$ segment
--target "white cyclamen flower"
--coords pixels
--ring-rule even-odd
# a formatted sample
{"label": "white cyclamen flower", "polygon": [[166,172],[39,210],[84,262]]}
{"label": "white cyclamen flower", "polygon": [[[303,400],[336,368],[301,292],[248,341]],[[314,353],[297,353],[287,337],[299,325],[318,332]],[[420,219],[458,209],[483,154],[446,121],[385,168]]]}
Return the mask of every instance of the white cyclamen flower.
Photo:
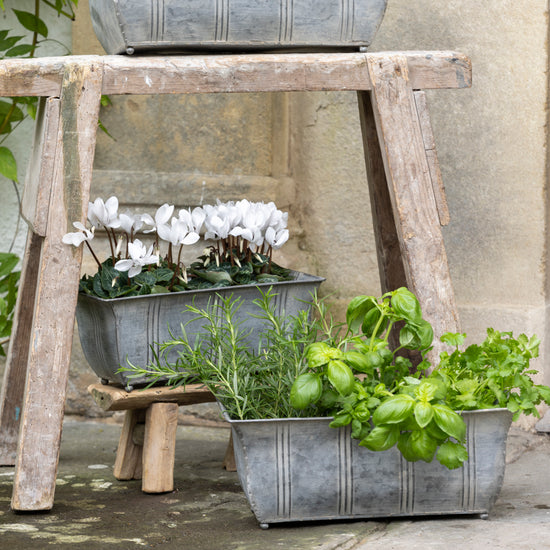
{"label": "white cyclamen flower", "polygon": [[136,232],[140,230],[144,223],[141,215],[133,215],[129,213],[125,214],[120,214],[119,219],[120,223],[120,227],[127,235],[131,235]]}
{"label": "white cyclamen flower", "polygon": [[62,239],[62,242],[66,244],[70,244],[76,247],[80,246],[84,241],[91,241],[94,237],[94,227],[92,227],[92,230],[88,230],[84,225],[79,222],[74,222],[72,225],[80,231],[65,234]]}
{"label": "white cyclamen flower", "polygon": [[170,225],[166,224],[157,226],[157,232],[160,238],[170,243],[174,246],[181,245],[188,245],[196,243],[200,238],[199,234],[193,231],[189,231],[187,223],[178,218],[173,217]]}
{"label": "white cyclamen flower", "polygon": [[98,197],[93,203],[89,202],[88,215],[88,221],[95,227],[101,225],[107,228],[116,228],[120,227],[120,221],[118,218],[118,199],[114,196],[112,196],[104,203],[102,199]]}
{"label": "white cyclamen flower", "polygon": [[289,235],[289,231],[286,229],[284,229],[277,231],[272,227],[268,227],[265,234],[265,241],[274,249],[278,249],[284,244],[288,241]]}
{"label": "white cyclamen flower", "polygon": [[199,234],[201,230],[204,222],[206,218],[206,212],[200,207],[196,207],[191,211],[190,209],[186,210],[179,210],[179,219],[186,224],[189,231]]}
{"label": "white cyclamen flower", "polygon": [[158,263],[159,259],[158,255],[153,255],[153,245],[147,250],[146,246],[137,238],[135,241],[128,243],[128,253],[131,258],[120,260],[115,264],[115,269],[119,271],[128,271],[128,276],[131,278],[139,274],[142,270],[142,266]]}
{"label": "white cyclamen flower", "polygon": [[148,233],[154,232],[159,226],[168,224],[171,217],[174,209],[174,205],[169,205],[166,203],[159,207],[156,212],[154,220],[149,214],[143,214],[141,217],[142,221],[148,225],[152,226],[152,228],[143,232]]}
{"label": "white cyclamen flower", "polygon": [[206,230],[205,235],[205,239],[226,239],[231,228],[229,218],[225,217],[223,212],[220,217],[217,210],[207,213],[204,223]]}

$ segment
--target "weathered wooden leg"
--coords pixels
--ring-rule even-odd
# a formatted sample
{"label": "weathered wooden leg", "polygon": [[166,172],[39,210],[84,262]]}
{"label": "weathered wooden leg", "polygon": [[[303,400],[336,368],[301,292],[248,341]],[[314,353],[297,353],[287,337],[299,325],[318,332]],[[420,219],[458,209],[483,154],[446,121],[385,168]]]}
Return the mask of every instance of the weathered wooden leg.
{"label": "weathered wooden leg", "polygon": [[177,403],[154,403],[147,409],[143,453],[143,466],[142,491],[149,493],[158,493],[173,491],[173,477],[175,457],[175,450],[178,408]]}
{"label": "weathered wooden leg", "polygon": [[22,215],[30,223],[25,253],[22,264],[22,273],[19,289],[10,344],[0,399],[0,465],[14,465],[23,401],[29,350],[43,239],[46,231],[46,214],[48,210],[56,151],[58,144],[59,116],[59,98],[42,98],[39,104],[35,127],[32,154],[27,171],[22,204]]}
{"label": "weathered wooden leg", "polygon": [[113,474],[116,479],[123,480],[142,479],[143,433],[141,428],[144,427],[146,409],[135,409],[126,411],[125,417],[119,441]]}
{"label": "weathered wooden leg", "polygon": [[376,125],[397,234],[408,288],[418,296],[426,319],[432,323],[436,337],[431,357],[437,357],[441,348],[438,337],[447,331],[459,331],[459,321],[434,194],[423,136],[413,89],[410,84],[406,57],[400,54],[373,54],[366,57],[372,84],[372,111]]}
{"label": "weathered wooden leg", "polygon": [[6,366],[0,396],[0,466],[13,466],[15,461],[21,413],[22,409],[31,329],[42,241],[41,237],[29,231],[20,282],[13,325]]}
{"label": "weathered wooden leg", "polygon": [[84,222],[86,218],[101,93],[102,65],[91,61],[76,61],[67,65],[64,77],[62,96],[59,103],[60,111],[59,143],[56,150],[48,208],[43,212],[36,212],[36,219],[47,220],[42,248],[31,335],[26,381],[11,507],[19,511],[50,510],[53,504],[72,339],[82,252],[63,244],[61,239],[65,233],[72,230],[72,221]]}
{"label": "weathered wooden leg", "polygon": [[403,261],[400,248],[384,166],[374,118],[370,92],[364,91],[358,91],[358,100],[366,165],[369,191],[380,278],[382,293],[407,285]]}

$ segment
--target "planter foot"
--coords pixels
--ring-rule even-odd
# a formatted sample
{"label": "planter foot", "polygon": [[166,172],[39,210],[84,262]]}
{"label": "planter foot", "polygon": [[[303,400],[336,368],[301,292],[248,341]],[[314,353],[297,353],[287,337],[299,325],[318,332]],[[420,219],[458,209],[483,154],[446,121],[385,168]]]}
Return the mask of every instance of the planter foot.
{"label": "planter foot", "polygon": [[488,520],[489,518],[489,514],[486,512],[484,513],[479,514],[479,519],[484,520]]}
{"label": "planter foot", "polygon": [[107,385],[109,384],[109,380],[105,378],[101,378],[100,381],[102,385]]}
{"label": "planter foot", "polygon": [[261,529],[265,530],[269,529],[269,524],[267,523],[260,523],[259,525]]}

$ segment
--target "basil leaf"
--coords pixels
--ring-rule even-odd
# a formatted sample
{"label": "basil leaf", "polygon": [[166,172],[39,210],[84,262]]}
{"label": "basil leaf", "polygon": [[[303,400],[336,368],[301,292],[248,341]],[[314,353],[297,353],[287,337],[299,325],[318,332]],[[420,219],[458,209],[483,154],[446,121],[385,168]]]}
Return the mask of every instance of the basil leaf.
{"label": "basil leaf", "polygon": [[377,426],[370,432],[368,436],[359,443],[360,446],[363,446],[373,451],[383,451],[392,447],[397,443],[399,435],[399,428],[396,426],[382,426],[384,427]]}
{"label": "basil leaf", "polygon": [[327,369],[327,377],[334,388],[343,396],[349,395],[353,391],[354,387],[355,379],[351,370],[346,364],[338,360],[331,360]]}
{"label": "basil leaf", "polygon": [[396,395],[398,396],[391,397],[383,401],[373,414],[373,421],[375,425],[386,424],[396,424],[401,422],[407,418],[413,411],[415,403],[415,400],[411,397],[407,395]]}
{"label": "basil leaf", "polygon": [[297,377],[292,386],[290,394],[290,402],[293,407],[299,410],[303,410],[309,405],[319,400],[322,393],[322,383],[320,377],[312,373],[306,373]]}
{"label": "basil leaf", "polygon": [[415,419],[419,426],[422,428],[426,427],[431,421],[434,415],[433,407],[430,403],[426,402],[420,402],[415,405],[414,409],[414,413]]}
{"label": "basil leaf", "polygon": [[396,315],[402,319],[416,323],[420,323],[422,320],[422,314],[420,304],[418,300],[414,294],[404,287],[401,287],[395,291],[391,298],[391,305]]}
{"label": "basil leaf", "polygon": [[462,417],[445,405],[437,404],[433,404],[434,420],[440,429],[458,441],[463,441],[466,434],[466,425]]}
{"label": "basil leaf", "polygon": [[307,350],[306,355],[308,363],[311,368],[316,368],[324,365],[328,363],[332,360],[341,358],[343,356],[343,352],[325,343],[319,342],[310,345]]}
{"label": "basil leaf", "polygon": [[357,332],[359,329],[367,312],[376,306],[376,301],[374,297],[370,296],[365,296],[358,296],[352,299],[348,306],[346,313],[346,322],[349,328],[353,332]]}
{"label": "basil leaf", "polygon": [[411,450],[422,460],[428,463],[432,461],[437,449],[438,442],[432,438],[425,430],[417,430],[412,432],[411,431],[410,442]]}

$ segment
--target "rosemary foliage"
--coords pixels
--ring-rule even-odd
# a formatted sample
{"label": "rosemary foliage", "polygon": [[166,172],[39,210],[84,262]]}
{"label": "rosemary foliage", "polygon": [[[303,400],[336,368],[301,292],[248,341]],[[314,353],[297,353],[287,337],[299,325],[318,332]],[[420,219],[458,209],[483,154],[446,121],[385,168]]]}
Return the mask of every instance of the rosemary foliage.
{"label": "rosemary foliage", "polygon": [[[290,390],[295,379],[308,370],[304,352],[308,345],[336,331],[330,320],[326,326],[326,306],[314,296],[312,304],[314,319],[310,320],[308,311],[304,311],[295,316],[277,315],[273,303],[275,292],[271,288],[253,301],[258,309],[257,314],[245,314],[241,311],[242,299],[226,298],[219,296],[204,309],[187,306],[197,316],[181,328],[181,335],[163,343],[153,362],[145,367],[130,365],[120,369],[130,373],[130,377],[147,376],[152,384],[162,378],[165,384],[177,386],[199,382],[208,387],[232,419],[286,418],[312,415],[311,409],[306,412],[296,410],[290,403]],[[257,349],[250,349],[249,341],[250,331],[243,328],[244,315],[251,315],[262,322],[261,335]],[[192,341],[187,335],[186,326],[195,333],[196,327],[191,328],[194,323],[200,323],[202,328]],[[168,359],[176,356],[177,360]]]}

